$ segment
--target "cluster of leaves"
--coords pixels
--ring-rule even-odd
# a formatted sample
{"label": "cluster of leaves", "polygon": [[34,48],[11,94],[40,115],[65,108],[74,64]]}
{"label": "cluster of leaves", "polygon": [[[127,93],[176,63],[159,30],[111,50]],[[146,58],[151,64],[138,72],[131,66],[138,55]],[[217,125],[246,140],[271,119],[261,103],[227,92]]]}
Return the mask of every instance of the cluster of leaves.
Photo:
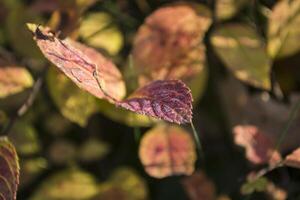
{"label": "cluster of leaves", "polygon": [[[267,1],[217,0],[201,4],[193,2],[153,2],[145,0],[120,1],[80,0],[38,0],[32,1],[4,0],[0,5],[0,25],[0,112],[1,134],[8,136],[0,139],[0,199],[16,199],[18,184],[21,197],[35,200],[78,199],[142,199],[155,198],[158,194],[149,194],[153,180],[146,182],[149,177],[166,180],[170,177],[180,177],[180,186],[190,199],[228,199],[253,194],[271,199],[286,199],[288,195],[280,177],[277,184],[268,173],[285,168],[300,168],[299,138],[298,134],[300,117],[296,116],[300,106],[298,93],[300,86],[299,69],[294,69],[299,61],[300,46],[297,40],[300,35],[300,0]],[[233,184],[234,189],[220,189],[224,182],[220,181],[216,171],[227,173],[223,163],[232,166],[236,162],[237,166],[233,168],[229,177],[238,179],[248,173],[243,184]],[[196,126],[204,134],[204,159],[200,159],[198,137],[192,121],[193,115]],[[135,146],[130,158],[136,164],[117,160],[130,146]],[[128,130],[131,135],[119,144],[120,138]],[[118,166],[125,163],[133,166],[140,171]],[[102,140],[110,134],[119,136],[108,141]],[[216,164],[216,158],[225,159],[221,165]],[[135,145],[129,145],[132,139],[135,131]],[[192,131],[182,125],[191,123]],[[237,146],[244,147],[245,153],[240,150]],[[238,155],[237,159],[225,160]],[[116,156],[113,161],[109,160],[112,155]],[[20,158],[20,173],[17,154]],[[243,165],[250,171],[245,172]],[[139,127],[151,127],[146,130]]]}

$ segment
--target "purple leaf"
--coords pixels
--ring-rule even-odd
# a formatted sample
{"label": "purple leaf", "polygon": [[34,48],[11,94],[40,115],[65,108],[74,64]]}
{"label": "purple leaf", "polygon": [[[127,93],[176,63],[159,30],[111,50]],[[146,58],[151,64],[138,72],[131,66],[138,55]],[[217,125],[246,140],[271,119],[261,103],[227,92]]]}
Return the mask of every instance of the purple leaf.
{"label": "purple leaf", "polygon": [[122,101],[116,103],[116,105],[138,113],[147,115],[161,119],[171,122],[174,122],[179,124],[184,123],[190,123],[192,116],[192,96],[190,90],[182,81],[176,80],[158,80],[151,83],[137,90],[128,98]]}
{"label": "purple leaf", "polygon": [[0,199],[5,199],[9,200],[16,199],[17,185],[18,187],[19,181],[19,167],[17,155],[14,146],[10,143],[6,137],[1,137],[0,140]]}

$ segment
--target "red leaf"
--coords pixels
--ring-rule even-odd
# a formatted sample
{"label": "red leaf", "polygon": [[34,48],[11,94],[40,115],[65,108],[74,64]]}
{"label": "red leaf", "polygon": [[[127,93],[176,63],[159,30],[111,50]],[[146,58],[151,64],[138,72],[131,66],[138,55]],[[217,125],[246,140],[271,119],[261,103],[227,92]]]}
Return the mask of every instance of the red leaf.
{"label": "red leaf", "polygon": [[[47,28],[40,28],[35,25],[29,24],[28,27],[33,32],[35,41],[46,58],[50,60],[54,64],[70,78],[74,82],[81,88],[89,92],[100,99],[104,98],[111,102],[122,99],[125,94],[125,85],[122,79],[122,75],[114,64],[99,53],[93,49],[70,39],[66,39],[62,40],[58,38]],[[95,76],[97,76],[99,81],[101,81],[101,89],[99,86]]]}
{"label": "red leaf", "polygon": [[182,81],[176,80],[157,80],[159,81],[154,81],[147,85],[135,91],[129,98],[119,102],[116,102],[116,105],[138,113],[147,115],[168,121],[170,122],[174,122],[179,124],[184,123],[190,123],[192,116],[192,97],[191,93],[189,89]]}
{"label": "red leaf", "polygon": [[300,168],[300,148],[298,148],[290,154],[286,156],[284,163],[285,165],[296,168]]}
{"label": "red leaf", "polygon": [[269,162],[270,164],[274,164],[280,161],[281,159],[279,152],[275,151],[273,143],[271,139],[264,133],[255,126],[247,125],[238,125],[233,128],[235,143],[238,145],[243,146],[246,150],[246,157],[252,162],[256,164],[264,164]]}

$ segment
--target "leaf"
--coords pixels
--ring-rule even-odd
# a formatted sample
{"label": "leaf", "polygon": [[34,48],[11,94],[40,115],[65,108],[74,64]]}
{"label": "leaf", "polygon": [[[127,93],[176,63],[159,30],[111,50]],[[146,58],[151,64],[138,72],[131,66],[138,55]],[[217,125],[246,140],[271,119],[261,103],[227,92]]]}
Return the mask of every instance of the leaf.
{"label": "leaf", "polygon": [[76,157],[77,150],[75,145],[71,142],[67,140],[63,139],[59,139],[61,140],[54,141],[51,145],[48,150],[49,158],[52,162],[58,165],[61,165],[71,163],[75,161]]}
{"label": "leaf", "polygon": [[300,48],[298,41],[300,36],[300,32],[298,27],[300,26],[300,0],[295,0],[291,1],[287,0],[280,1],[273,7],[272,12],[269,18],[268,31],[267,35],[268,37],[268,52],[271,57],[275,58],[279,58],[289,56],[299,52]]}
{"label": "leaf", "polygon": [[33,200],[78,200],[88,199],[97,194],[97,188],[96,183],[93,177],[88,173],[75,169],[71,169],[62,171],[55,174],[46,179],[40,187],[39,186],[33,196],[28,199]]}
{"label": "leaf", "polygon": [[134,40],[132,54],[134,68],[138,77],[139,86],[143,86],[154,80],[160,80],[169,79],[167,80],[180,79],[190,86],[195,85],[192,89],[195,98],[199,97],[204,90],[207,77],[205,47],[203,43],[203,38],[205,34],[212,22],[210,10],[206,7],[198,4],[183,4],[173,5],[160,8],[146,18],[145,22],[139,29]]}
{"label": "leaf", "polygon": [[144,127],[148,127],[160,120],[156,119],[148,116],[135,113],[128,110],[122,109],[120,109],[113,105],[105,101],[99,101],[98,106],[99,104],[99,112],[100,112],[110,119],[119,123],[122,123],[128,126],[134,127],[139,126]]}
{"label": "leaf", "polygon": [[284,161],[284,164],[288,166],[296,168],[300,168],[300,148],[296,148],[298,149],[294,150],[291,154],[287,155]]}
{"label": "leaf", "polygon": [[112,17],[108,14],[104,12],[94,12],[90,13],[82,19],[81,24],[79,30],[79,34],[83,41],[92,47],[105,49],[110,55],[115,55],[119,52],[123,45],[123,37],[120,31],[116,25],[113,21]]}
{"label": "leaf", "polygon": [[30,74],[26,69],[22,67],[12,66],[0,66],[0,98],[3,98],[13,94],[15,94],[22,91],[27,88],[31,87],[33,83],[33,80]]}
{"label": "leaf", "polygon": [[25,155],[32,155],[38,153],[41,149],[41,148],[36,131],[32,125],[24,121],[19,121],[14,124],[14,125],[8,136],[10,140],[15,146],[18,153],[18,154]]}
{"label": "leaf", "polygon": [[114,199],[123,200],[146,200],[148,195],[148,190],[145,182],[135,171],[130,168],[126,167],[121,167],[116,170],[115,170],[109,179],[105,182],[100,184],[99,189],[99,194],[92,200],[116,200]]}
{"label": "leaf", "polygon": [[64,74],[60,73],[54,68],[50,68],[48,72],[47,83],[48,88],[51,96],[54,102],[61,112],[63,116],[71,121],[76,123],[83,127],[86,125],[90,116],[98,111],[97,100],[95,97],[81,90],[75,85],[73,84],[71,80],[67,78]]}
{"label": "leaf", "polygon": [[[114,64],[108,60],[95,50],[84,45],[67,38],[68,39],[61,40],[58,38],[47,28],[38,27],[33,24],[28,24],[28,27],[34,35],[34,38],[43,54],[48,59],[70,78],[77,86],[87,91],[100,99],[105,99],[113,103],[117,100],[119,100],[123,98],[125,94],[125,85],[122,79],[122,75]],[[101,82],[101,89],[99,86],[95,75]]]}
{"label": "leaf", "polygon": [[242,185],[241,189],[241,193],[245,195],[248,194],[250,194],[256,191],[259,192],[265,191],[267,189],[268,181],[265,177],[260,177],[260,178],[253,180],[251,180],[246,183]]}
{"label": "leaf", "polygon": [[189,123],[192,119],[192,96],[189,89],[184,83],[178,80],[157,80],[159,81],[154,81],[147,85],[137,90],[128,98],[122,101],[116,103],[116,105],[138,113],[147,115],[161,119],[171,122],[174,122],[179,124],[184,123]]}
{"label": "leaf", "polygon": [[235,16],[248,2],[247,0],[217,0],[215,4],[216,15],[217,19],[222,20],[230,19],[231,18]]}
{"label": "leaf", "polygon": [[237,78],[253,86],[268,90],[269,90],[271,86],[270,79],[270,74],[271,66],[270,61],[265,50],[262,42],[255,30],[248,26],[243,24],[228,24],[226,25],[220,26],[214,30],[210,39],[215,51],[224,63],[234,74]]}
{"label": "leaf", "polygon": [[106,143],[96,138],[89,138],[91,139],[87,139],[82,146],[81,145],[78,151],[79,151],[77,155],[81,161],[89,162],[92,161],[99,160],[105,156],[106,156],[110,149],[110,146]]}
{"label": "leaf", "polygon": [[255,126],[247,125],[238,125],[233,128],[234,138],[234,142],[238,145],[243,146],[246,150],[246,155],[247,159],[255,164],[263,164],[267,163],[274,164],[278,163],[281,159],[281,157],[278,151],[275,151],[273,142],[272,141],[269,137]]}
{"label": "leaf", "polygon": [[193,174],[183,179],[182,183],[184,187],[185,190],[190,198],[190,200],[197,200],[201,199],[206,200],[215,200],[216,198],[216,190],[214,185],[212,181],[201,171],[198,171]]}
{"label": "leaf", "polygon": [[0,137],[0,196],[3,199],[11,200],[15,200],[16,198],[17,189],[19,182],[19,167],[18,158],[14,147],[9,141],[6,137]]}
{"label": "leaf", "polygon": [[158,125],[147,132],[143,137],[140,144],[139,151],[139,156],[142,163],[147,173],[151,176],[157,178],[163,178],[168,176],[185,174],[186,175],[190,175],[194,170],[194,165],[196,160],[196,156],[195,145],[193,140],[189,133],[183,129],[177,126],[173,125],[162,124]]}

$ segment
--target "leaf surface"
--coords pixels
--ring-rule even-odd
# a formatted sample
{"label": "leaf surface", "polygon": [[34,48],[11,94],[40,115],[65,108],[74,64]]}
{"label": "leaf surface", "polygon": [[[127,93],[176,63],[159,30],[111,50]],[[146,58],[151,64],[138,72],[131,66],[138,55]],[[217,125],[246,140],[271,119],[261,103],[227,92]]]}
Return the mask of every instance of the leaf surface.
{"label": "leaf surface", "polygon": [[159,81],[154,81],[147,85],[137,90],[128,98],[122,101],[116,103],[116,105],[138,113],[147,115],[161,119],[171,122],[174,122],[179,124],[184,123],[190,123],[192,116],[192,96],[190,91],[183,82],[176,80],[157,80]]}
{"label": "leaf surface", "polygon": [[189,176],[194,170],[194,164],[196,160],[196,156],[195,145],[193,140],[189,133],[183,129],[177,126],[171,125],[162,124],[158,125],[147,132],[143,137],[140,144],[139,151],[139,156],[142,163],[147,173],[151,176],[157,178],[163,178],[168,176],[184,174]]}
{"label": "leaf surface", "polygon": [[300,148],[296,148],[298,149],[294,150],[291,154],[287,155],[284,161],[284,164],[288,166],[296,168],[300,168]]}
{"label": "leaf surface", "polygon": [[237,78],[253,86],[269,90],[271,86],[270,77],[271,64],[267,54],[264,46],[260,38],[253,28],[243,24],[227,24],[219,27],[215,29],[210,39],[215,51],[220,58],[224,62],[225,66],[229,68]]}
{"label": "leaf surface", "polygon": [[18,158],[14,146],[10,143],[6,137],[1,137],[0,140],[0,196],[7,200],[14,200],[16,199],[16,195],[19,182],[19,167]]}

